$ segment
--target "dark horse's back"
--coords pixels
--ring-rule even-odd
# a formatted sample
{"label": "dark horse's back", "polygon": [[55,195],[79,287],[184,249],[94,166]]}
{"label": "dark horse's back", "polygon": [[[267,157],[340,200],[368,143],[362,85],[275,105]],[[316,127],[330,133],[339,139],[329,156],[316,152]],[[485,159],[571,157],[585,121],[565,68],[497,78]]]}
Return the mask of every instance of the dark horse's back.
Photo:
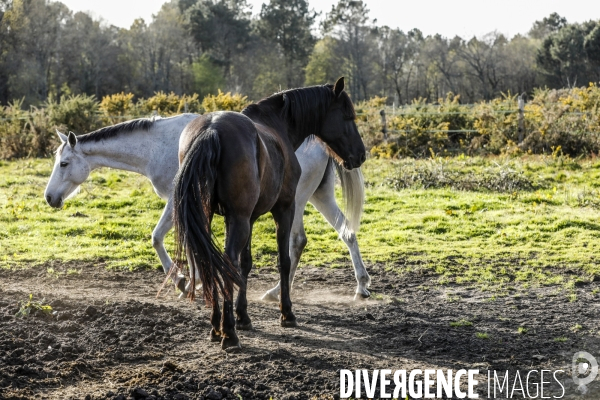
{"label": "dark horse's back", "polygon": [[[268,127],[261,124],[257,124],[242,113],[223,111],[210,113],[200,116],[189,123],[180,136],[179,155],[180,164],[182,164],[186,155],[197,140],[210,140],[211,136],[216,135],[220,144],[219,162],[217,166],[220,176],[216,178],[214,201],[218,204],[220,199],[243,198],[243,204],[229,205],[237,210],[243,209],[257,217],[269,211],[280,194],[293,200],[295,193],[280,193],[285,175],[297,175],[290,171],[286,171],[291,149],[285,149],[285,144],[281,142],[277,134]],[[260,196],[253,202],[246,196],[236,196],[240,193],[256,193]],[[210,146],[203,151],[211,151]]]}
{"label": "dark horse's back", "polygon": [[[219,199],[228,198],[239,192],[255,193],[255,188],[260,187],[260,180],[259,171],[256,164],[257,136],[256,128],[250,119],[238,113],[230,112],[215,112],[200,116],[189,123],[180,136],[179,153],[180,166],[186,163],[186,155],[194,156],[195,152],[189,151],[196,146],[203,146],[202,151],[207,156],[214,157],[213,161],[218,171],[218,176],[214,177],[214,183],[213,201],[219,204]],[[255,205],[250,199],[244,198],[245,204],[232,205],[237,209],[242,208],[251,213]],[[227,173],[236,170],[235,174]],[[208,191],[212,188],[203,188]],[[221,168],[227,166],[232,168]]]}

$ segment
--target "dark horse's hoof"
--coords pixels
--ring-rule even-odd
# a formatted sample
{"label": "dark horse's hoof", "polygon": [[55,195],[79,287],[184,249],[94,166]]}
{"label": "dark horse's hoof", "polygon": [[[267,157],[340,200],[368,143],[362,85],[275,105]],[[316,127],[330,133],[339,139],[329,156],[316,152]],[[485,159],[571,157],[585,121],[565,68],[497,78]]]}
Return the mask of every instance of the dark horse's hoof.
{"label": "dark horse's hoof", "polygon": [[182,293],[187,294],[186,291],[186,280],[185,278],[181,278],[178,282],[177,285],[177,289]]}
{"label": "dark horse's hoof", "polygon": [[298,325],[296,319],[283,319],[283,317],[282,316],[280,323],[281,321],[281,326],[284,327],[288,328],[291,327],[297,327]]}
{"label": "dark horse's hoof", "polygon": [[251,321],[245,322],[237,320],[236,321],[236,329],[239,330],[244,330],[246,331],[253,330],[253,327]]}
{"label": "dark horse's hoof", "polygon": [[240,352],[242,349],[239,339],[235,338],[224,337],[221,343],[221,349],[228,353],[233,353]]}
{"label": "dark horse's hoof", "polygon": [[220,332],[215,331],[214,327],[210,332],[209,339],[212,342],[220,342],[222,339]]}

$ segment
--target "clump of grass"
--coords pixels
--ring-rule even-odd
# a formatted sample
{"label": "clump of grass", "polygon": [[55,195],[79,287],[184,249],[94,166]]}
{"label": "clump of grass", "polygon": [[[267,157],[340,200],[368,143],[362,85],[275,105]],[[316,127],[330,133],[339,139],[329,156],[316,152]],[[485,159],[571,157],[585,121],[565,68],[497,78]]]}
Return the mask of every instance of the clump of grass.
{"label": "clump of grass", "polygon": [[579,324],[575,324],[572,328],[571,326],[571,331],[575,332],[576,333],[582,330],[583,326]]}
{"label": "clump of grass", "polygon": [[528,332],[528,329],[524,327],[518,327],[518,331],[517,329],[518,334],[524,335],[525,334]]}
{"label": "clump of grass", "polygon": [[25,317],[30,315],[39,311],[45,314],[50,314],[52,311],[52,306],[45,304],[44,305],[45,299],[38,301],[33,300],[33,295],[30,293],[28,301],[21,301],[20,307],[18,311],[15,315],[15,317]]}
{"label": "clump of grass", "polygon": [[475,171],[469,168],[461,168],[461,163],[438,158],[426,161],[427,162],[401,164],[395,175],[386,179],[386,184],[397,190],[409,188],[421,188],[425,189],[436,188],[451,188],[456,190],[475,191],[485,190],[494,192],[511,193],[518,191],[530,191],[537,188],[533,181],[525,175],[523,170],[517,170],[515,166],[507,164],[494,164],[485,168]]}
{"label": "clump of grass", "polygon": [[563,343],[567,341],[568,339],[565,337],[558,337],[554,339],[555,342],[559,342]]}
{"label": "clump of grass", "polygon": [[451,322],[450,321],[450,326],[453,327],[470,327],[474,324],[472,322],[465,319],[460,319],[462,320]]}
{"label": "clump of grass", "polygon": [[575,293],[571,293],[569,296],[569,301],[572,302],[573,302],[577,301],[577,294]]}
{"label": "clump of grass", "polygon": [[476,335],[477,338],[480,339],[489,339],[489,335],[486,333],[481,332],[477,332]]}

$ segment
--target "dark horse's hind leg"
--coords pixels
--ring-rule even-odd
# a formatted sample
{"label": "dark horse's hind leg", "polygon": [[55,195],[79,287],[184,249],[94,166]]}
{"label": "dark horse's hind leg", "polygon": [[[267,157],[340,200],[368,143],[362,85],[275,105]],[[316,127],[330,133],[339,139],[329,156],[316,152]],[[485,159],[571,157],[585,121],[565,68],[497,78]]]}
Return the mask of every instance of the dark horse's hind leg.
{"label": "dark horse's hind leg", "polygon": [[221,334],[221,330],[220,325],[222,317],[218,300],[219,298],[217,290],[214,290],[213,296],[216,300],[213,306],[211,316],[211,323],[212,327],[209,338],[213,342],[220,342],[222,339]]}
{"label": "dark horse's hind leg", "polygon": [[292,305],[290,297],[290,272],[291,262],[289,254],[289,240],[294,214],[294,202],[290,206],[284,207],[277,206],[272,209],[272,214],[275,220],[277,227],[277,240],[279,260],[279,267],[281,287],[280,301],[281,319],[281,326],[286,327],[293,327],[297,326],[296,318],[292,312]]}
{"label": "dark horse's hind leg", "polygon": [[[252,330],[252,325],[251,320],[247,312],[247,292],[246,287],[239,289],[236,305],[236,328],[239,330]],[[247,286],[248,276],[252,267],[251,242],[252,228],[251,228],[247,243],[242,251],[240,259],[241,272],[245,283]]]}
{"label": "dark horse's hind leg", "polygon": [[[234,216],[226,216],[226,231],[227,235],[226,244],[226,255],[236,268],[240,271],[240,257],[243,250],[248,242],[251,230],[249,218]],[[233,286],[226,291],[231,294],[224,301],[221,329],[222,341],[222,350],[233,351],[241,348],[235,329],[235,319],[233,309]]]}

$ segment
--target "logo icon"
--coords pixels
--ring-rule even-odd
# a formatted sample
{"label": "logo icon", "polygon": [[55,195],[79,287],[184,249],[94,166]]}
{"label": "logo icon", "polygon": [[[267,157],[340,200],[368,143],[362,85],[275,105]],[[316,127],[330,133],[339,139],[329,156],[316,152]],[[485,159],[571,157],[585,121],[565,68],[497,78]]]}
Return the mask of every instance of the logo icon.
{"label": "logo icon", "polygon": [[595,379],[598,374],[598,364],[596,359],[589,353],[581,351],[574,354],[572,364],[572,375],[574,383],[576,384],[579,391],[584,395],[587,391],[587,384],[591,383]]}

